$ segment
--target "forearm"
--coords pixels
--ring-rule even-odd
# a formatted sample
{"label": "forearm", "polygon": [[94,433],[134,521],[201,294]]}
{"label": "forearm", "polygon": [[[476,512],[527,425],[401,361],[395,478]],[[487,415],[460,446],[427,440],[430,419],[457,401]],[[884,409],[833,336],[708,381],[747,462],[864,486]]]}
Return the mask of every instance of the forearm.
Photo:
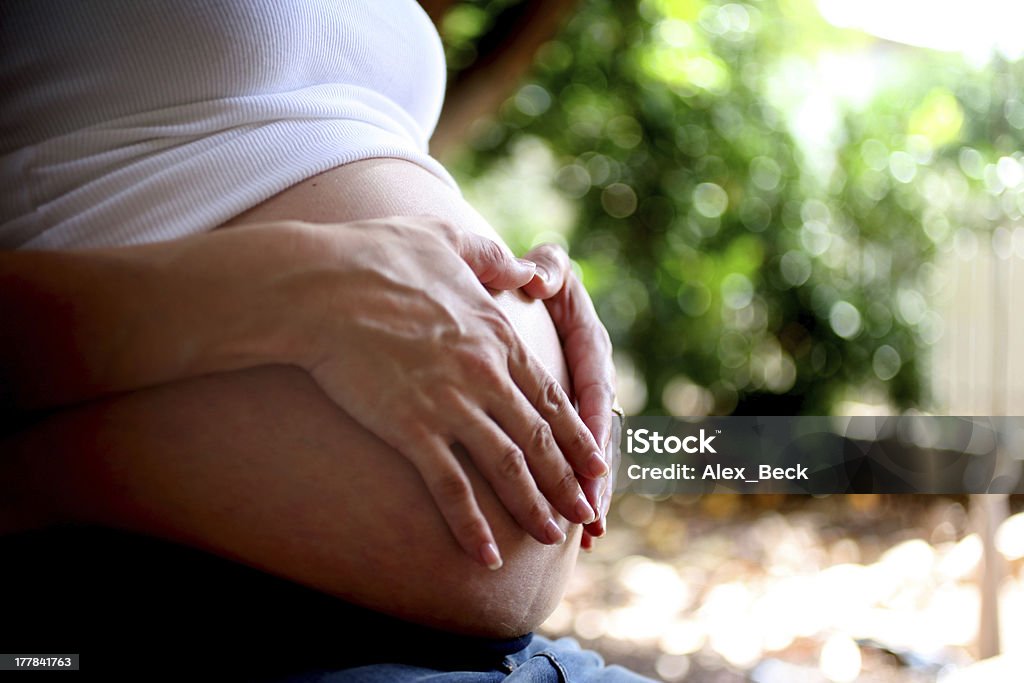
{"label": "forearm", "polygon": [[[77,252],[0,252],[0,371],[0,408],[6,413],[20,413],[82,402],[100,396],[213,372],[253,366],[271,360],[275,326],[262,319],[250,286],[259,279],[240,271],[266,262],[236,253],[239,249],[273,251],[278,256],[292,247],[287,231],[254,230],[228,246],[226,235],[212,234],[159,244]],[[230,278],[224,275],[228,268],[235,269]]]}

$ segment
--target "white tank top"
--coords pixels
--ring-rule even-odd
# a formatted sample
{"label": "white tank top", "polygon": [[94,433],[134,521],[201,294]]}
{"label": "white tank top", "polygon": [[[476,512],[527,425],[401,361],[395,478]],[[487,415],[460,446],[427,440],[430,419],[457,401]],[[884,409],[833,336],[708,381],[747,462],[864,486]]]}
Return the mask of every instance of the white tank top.
{"label": "white tank top", "polygon": [[437,122],[443,98],[445,67],[440,39],[428,17],[413,0],[14,0],[0,5],[0,247],[51,249],[132,244],[170,239],[210,229],[302,180],[345,163],[368,158],[395,157],[416,162],[454,186],[447,172],[428,155],[427,142]]}

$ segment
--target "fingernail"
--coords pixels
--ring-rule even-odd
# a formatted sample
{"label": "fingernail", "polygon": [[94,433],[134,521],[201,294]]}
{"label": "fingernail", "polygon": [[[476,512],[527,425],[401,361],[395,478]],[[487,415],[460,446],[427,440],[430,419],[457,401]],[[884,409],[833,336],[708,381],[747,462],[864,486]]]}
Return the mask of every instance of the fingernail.
{"label": "fingernail", "polygon": [[527,259],[519,258],[514,259],[521,265],[528,268],[536,269],[537,265],[536,263]]}
{"label": "fingernail", "polygon": [[566,536],[553,519],[549,518],[545,524],[545,534],[549,543],[555,545],[560,545],[565,542]]}
{"label": "fingernail", "polygon": [[539,278],[543,282],[547,283],[549,281],[549,277],[545,270],[538,265],[536,266],[535,276]]}
{"label": "fingernail", "polygon": [[484,563],[490,570],[494,571],[500,569],[504,565],[495,543],[487,542],[481,546],[480,556]]}
{"label": "fingernail", "polygon": [[584,495],[582,493],[577,497],[574,508],[574,511],[582,524],[588,524],[596,519],[596,515],[594,510],[587,501]]}
{"label": "fingernail", "polygon": [[590,456],[587,462],[588,473],[593,478],[597,478],[605,476],[608,472],[608,466],[604,459],[600,453],[594,452]]}

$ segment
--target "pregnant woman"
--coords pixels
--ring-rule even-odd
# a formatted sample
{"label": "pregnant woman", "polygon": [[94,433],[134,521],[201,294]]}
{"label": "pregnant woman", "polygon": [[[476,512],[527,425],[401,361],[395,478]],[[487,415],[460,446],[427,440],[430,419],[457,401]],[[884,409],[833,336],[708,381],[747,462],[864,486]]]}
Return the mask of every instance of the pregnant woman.
{"label": "pregnant woman", "polygon": [[[516,261],[425,148],[443,96],[444,64],[438,36],[424,13],[409,0],[335,1],[47,2],[6,2],[0,10],[0,247],[0,292],[0,409],[0,542],[6,587],[20,587],[7,608],[22,637],[59,633],[58,642],[119,646],[126,661],[152,661],[128,650],[165,642],[164,664],[215,637],[245,654],[217,667],[220,679],[405,681],[463,669],[467,680],[640,680],[567,642],[528,637],[559,600],[582,544],[602,533],[609,494],[612,382],[607,336],[563,252],[545,246]],[[87,642],[94,612],[111,610],[120,625]],[[190,637],[167,621],[185,617]]]}

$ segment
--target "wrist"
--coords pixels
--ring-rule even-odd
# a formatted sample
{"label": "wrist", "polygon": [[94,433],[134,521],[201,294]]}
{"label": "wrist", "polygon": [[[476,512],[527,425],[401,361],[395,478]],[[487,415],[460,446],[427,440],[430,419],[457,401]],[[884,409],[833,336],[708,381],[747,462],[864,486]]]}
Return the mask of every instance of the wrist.
{"label": "wrist", "polygon": [[[350,245],[345,239],[343,226],[319,226],[295,221],[232,228],[217,235],[220,244],[210,254],[215,260],[223,253],[232,270],[219,272],[219,285],[207,285],[207,299],[200,317],[193,324],[204,331],[204,345],[196,349],[195,364],[206,366],[203,371],[224,371],[262,365],[281,364],[296,365],[308,370],[318,361],[328,309],[337,314],[339,300],[345,298],[347,290],[343,275],[351,269]],[[217,264],[198,266],[215,269]]]}

